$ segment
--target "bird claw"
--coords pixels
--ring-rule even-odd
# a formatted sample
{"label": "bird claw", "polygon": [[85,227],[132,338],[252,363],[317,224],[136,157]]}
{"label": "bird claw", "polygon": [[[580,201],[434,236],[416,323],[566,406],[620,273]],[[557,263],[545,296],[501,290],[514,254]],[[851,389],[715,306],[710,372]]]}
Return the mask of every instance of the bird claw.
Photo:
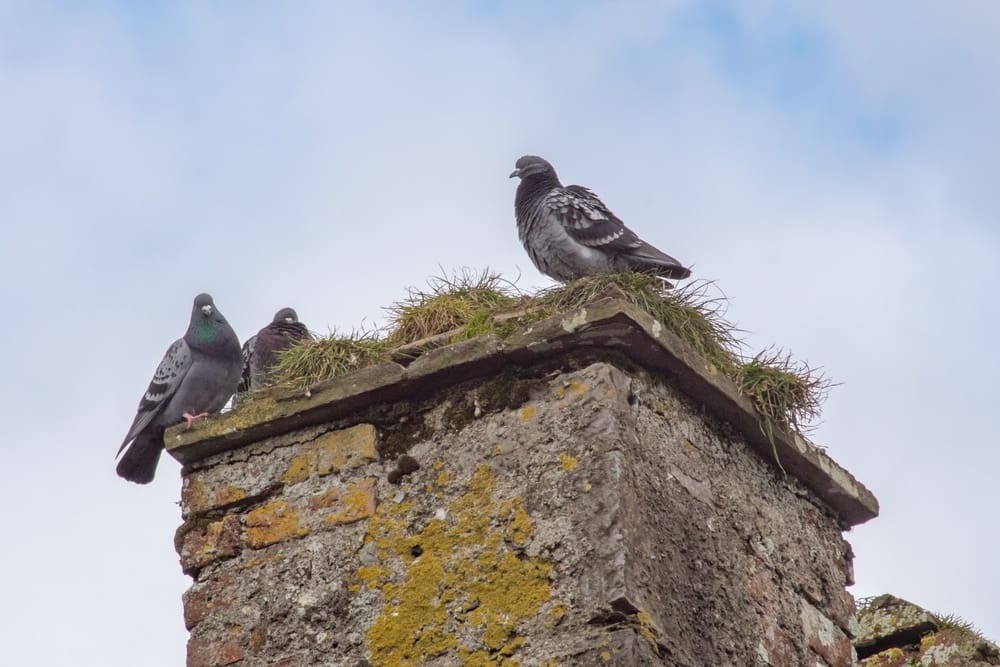
{"label": "bird claw", "polygon": [[185,413],[182,415],[185,420],[186,425],[186,429],[190,429],[197,420],[204,418],[208,416],[208,412],[204,412],[197,415],[192,415],[189,413]]}

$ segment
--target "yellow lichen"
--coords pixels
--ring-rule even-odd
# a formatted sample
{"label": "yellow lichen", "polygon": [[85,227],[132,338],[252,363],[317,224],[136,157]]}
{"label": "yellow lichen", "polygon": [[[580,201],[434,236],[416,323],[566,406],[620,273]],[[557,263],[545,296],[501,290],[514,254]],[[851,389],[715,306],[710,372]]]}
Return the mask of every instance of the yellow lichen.
{"label": "yellow lichen", "polygon": [[526,546],[530,538],[533,531],[533,525],[530,517],[519,503],[512,509],[512,514],[508,528],[508,533],[511,540],[515,545],[522,546]]}
{"label": "yellow lichen", "polygon": [[556,390],[556,394],[559,399],[572,398],[581,395],[589,390],[589,386],[580,382],[570,381],[570,382]]}
{"label": "yellow lichen", "polygon": [[577,467],[578,463],[578,459],[575,457],[570,455],[563,452],[559,452],[559,458],[560,462],[564,470],[568,472],[573,471]]}
{"label": "yellow lichen", "polygon": [[530,420],[535,417],[537,410],[535,406],[531,405],[527,405],[522,407],[520,411],[520,418],[522,422],[526,422]]}
{"label": "yellow lichen", "polygon": [[306,453],[293,457],[288,466],[282,478],[283,483],[289,486],[306,480],[315,466],[315,455],[311,452],[307,451]]}
{"label": "yellow lichen", "polygon": [[647,640],[658,654],[659,652],[659,645],[657,635],[654,628],[651,615],[645,610],[640,609],[636,614],[636,618],[638,622],[638,626],[639,634]]}
{"label": "yellow lichen", "polygon": [[[369,534],[378,546],[378,561],[384,569],[362,568],[356,576],[370,588],[382,590],[383,609],[370,628],[367,637],[373,665],[416,665],[438,655],[456,650],[465,665],[513,666],[520,663],[512,656],[525,641],[518,633],[518,625],[532,618],[550,596],[549,577],[551,565],[537,558],[521,560],[507,545],[506,541],[527,543],[532,531],[531,521],[518,498],[500,501],[494,498],[495,480],[488,465],[481,465],[471,477],[466,492],[447,507],[446,519],[432,518],[420,531],[409,531],[411,503],[381,502],[369,524]],[[419,556],[412,551],[419,544]]]}
{"label": "yellow lichen", "polygon": [[[190,439],[199,441],[221,436],[246,429],[255,425],[272,421],[281,413],[279,403],[272,397],[262,397],[240,405],[238,409],[207,419],[198,422],[195,428],[190,431]],[[172,429],[172,433],[168,433],[167,445],[172,445],[170,435],[178,437],[188,431]]]}
{"label": "yellow lichen", "polygon": [[313,473],[323,476],[348,468],[356,467],[366,462],[377,460],[377,430],[370,424],[359,424],[349,428],[325,433],[302,446],[301,453],[291,459],[281,480],[288,486],[304,481]]}
{"label": "yellow lichen", "polygon": [[289,539],[306,535],[309,531],[304,527],[300,525],[299,513],[291,507],[286,500],[277,500],[249,512],[246,517],[247,535],[247,542],[251,547],[258,548],[266,546]]}
{"label": "yellow lichen", "polygon": [[182,492],[183,496],[183,504],[188,512],[195,513],[235,503],[246,498],[248,494],[246,490],[240,487],[229,484],[218,487],[206,483],[201,476],[192,476],[187,478]]}
{"label": "yellow lichen", "polygon": [[324,517],[324,522],[328,524],[347,524],[372,516],[375,509],[375,492],[376,484],[374,479],[363,479],[350,485],[345,489],[330,489],[313,497],[310,501],[310,505],[315,508],[333,508],[337,510]]}
{"label": "yellow lichen", "polygon": [[609,663],[611,659],[611,654],[610,652],[605,650],[600,653],[601,660],[605,662],[605,663]]}

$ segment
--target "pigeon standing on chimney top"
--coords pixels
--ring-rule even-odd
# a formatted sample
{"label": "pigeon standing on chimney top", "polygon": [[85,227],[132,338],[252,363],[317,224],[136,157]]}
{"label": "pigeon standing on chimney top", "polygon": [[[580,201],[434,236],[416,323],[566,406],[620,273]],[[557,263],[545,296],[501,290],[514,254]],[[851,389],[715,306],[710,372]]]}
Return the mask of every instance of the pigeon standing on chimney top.
{"label": "pigeon standing on chimney top", "polygon": [[235,391],[240,380],[241,364],[239,339],[209,294],[200,294],[194,300],[188,329],[182,338],[172,344],[161,361],[138,407],[137,414],[118,452],[128,447],[117,466],[118,475],[129,481],[141,484],[152,482],[163,446],[165,428],[186,421],[189,427],[195,420],[221,410]]}
{"label": "pigeon standing on chimney top", "polygon": [[242,350],[243,369],[241,382],[238,391],[243,392],[262,388],[270,384],[270,373],[277,360],[277,353],[291,347],[296,343],[310,336],[307,327],[299,321],[296,311],[291,308],[283,308],[276,313],[272,321],[244,343]]}
{"label": "pigeon standing on chimney top", "polygon": [[577,185],[563,186],[550,163],[540,157],[527,155],[519,158],[510,177],[521,178],[515,197],[515,214],[520,239],[533,263],[540,272],[559,281],[564,282],[591,275],[627,270],[651,273],[666,279],[686,279],[692,273],[678,261],[642,240],[608,209],[600,199],[588,189]]}

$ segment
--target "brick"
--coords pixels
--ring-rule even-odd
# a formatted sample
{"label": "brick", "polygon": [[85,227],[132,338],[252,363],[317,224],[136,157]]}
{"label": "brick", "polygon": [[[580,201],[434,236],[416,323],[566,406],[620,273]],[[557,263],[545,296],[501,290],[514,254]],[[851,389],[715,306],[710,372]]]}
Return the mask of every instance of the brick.
{"label": "brick", "polygon": [[235,641],[227,641],[219,644],[206,638],[192,636],[189,640],[187,648],[187,667],[224,667],[241,661],[244,657],[241,645]]}
{"label": "brick", "polygon": [[301,525],[299,511],[294,508],[285,500],[276,500],[253,510],[246,515],[247,536],[247,545],[253,548],[260,548],[291,539],[299,538],[308,534],[308,529]]}
{"label": "brick", "polygon": [[302,452],[291,459],[281,480],[288,486],[307,480],[314,472],[321,476],[354,468],[378,459],[377,447],[378,441],[378,431],[372,424],[361,424],[348,428],[324,433],[304,447]]}
{"label": "brick", "polygon": [[828,618],[806,601],[801,600],[801,617],[803,634],[809,647],[827,663],[832,667],[849,667],[855,664],[854,648],[848,637]]}
{"label": "brick", "polygon": [[246,498],[249,494],[245,489],[230,484],[218,485],[206,482],[203,475],[194,474],[184,478],[181,494],[181,503],[186,515],[202,513],[209,510],[230,505]]}
{"label": "brick", "polygon": [[377,431],[372,424],[360,424],[349,428],[330,432],[318,437],[314,444],[317,455],[317,472],[321,476],[347,469],[354,468],[368,462],[377,460]]}
{"label": "brick", "polygon": [[368,478],[353,483],[344,488],[332,488],[312,496],[309,500],[310,509],[322,511],[322,521],[327,524],[347,524],[370,517],[374,514],[376,503],[376,479]]}
{"label": "brick", "polygon": [[180,551],[181,564],[185,573],[190,573],[198,570],[211,563],[238,555],[241,551],[240,524],[238,517],[234,516],[227,516],[220,520],[212,522],[201,528],[194,528],[185,534]]}
{"label": "brick", "polygon": [[792,639],[777,624],[773,619],[767,619],[765,623],[764,631],[757,649],[757,654],[763,662],[771,667],[796,667],[799,663],[798,653]]}
{"label": "brick", "polygon": [[235,583],[235,579],[231,573],[224,573],[208,582],[196,583],[183,595],[183,607],[185,627],[190,631],[206,618],[230,605],[230,596],[226,593]]}

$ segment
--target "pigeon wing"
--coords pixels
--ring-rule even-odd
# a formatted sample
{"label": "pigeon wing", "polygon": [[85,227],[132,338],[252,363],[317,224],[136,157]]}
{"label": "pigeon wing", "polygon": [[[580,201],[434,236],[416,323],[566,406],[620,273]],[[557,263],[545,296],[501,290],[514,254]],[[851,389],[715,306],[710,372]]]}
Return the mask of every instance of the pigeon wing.
{"label": "pigeon wing", "polygon": [[241,380],[237,390],[238,393],[243,393],[248,391],[252,388],[251,377],[251,365],[256,344],[257,336],[253,335],[244,344],[241,349],[242,369]]}
{"label": "pigeon wing", "polygon": [[572,239],[584,246],[610,252],[621,252],[636,249],[642,245],[642,241],[618,218],[607,207],[593,192],[581,186],[572,185],[564,188],[555,188],[546,196],[545,206],[551,216],[555,217]]}
{"label": "pigeon wing", "polygon": [[594,193],[582,186],[573,185],[554,189],[546,198],[546,205],[551,215],[555,216],[572,239],[584,246],[619,255],[631,269],[641,271],[652,270],[664,278],[683,279],[690,276],[690,270],[682,266],[679,261],[643,241],[606,207]]}
{"label": "pigeon wing", "polygon": [[137,437],[150,423],[177,390],[192,364],[193,359],[191,349],[182,337],[172,344],[161,361],[144,395],[139,403],[137,414],[119,450],[119,455],[127,444]]}

